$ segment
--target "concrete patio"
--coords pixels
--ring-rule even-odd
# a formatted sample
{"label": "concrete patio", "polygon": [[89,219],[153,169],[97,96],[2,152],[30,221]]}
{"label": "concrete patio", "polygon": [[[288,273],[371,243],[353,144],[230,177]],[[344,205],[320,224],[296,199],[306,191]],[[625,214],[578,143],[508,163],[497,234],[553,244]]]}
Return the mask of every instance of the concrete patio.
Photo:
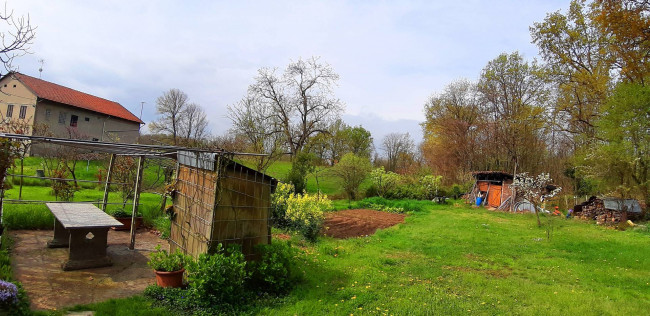
{"label": "concrete patio", "polygon": [[161,244],[165,250],[168,243],[147,230],[140,229],[136,236],[135,250],[131,251],[128,247],[130,240],[129,232],[123,232],[109,231],[107,253],[113,262],[113,266],[109,267],[70,271],[62,271],[61,264],[68,259],[68,248],[51,249],[46,247],[47,242],[53,238],[53,231],[40,231],[32,230],[10,231],[11,236],[14,241],[12,253],[12,262],[14,277],[22,283],[31,301],[31,309],[59,309],[63,307],[104,301],[113,298],[127,297],[142,293],[146,286],[155,282],[155,277],[152,269],[147,266],[149,253],[155,249],[156,245]]}

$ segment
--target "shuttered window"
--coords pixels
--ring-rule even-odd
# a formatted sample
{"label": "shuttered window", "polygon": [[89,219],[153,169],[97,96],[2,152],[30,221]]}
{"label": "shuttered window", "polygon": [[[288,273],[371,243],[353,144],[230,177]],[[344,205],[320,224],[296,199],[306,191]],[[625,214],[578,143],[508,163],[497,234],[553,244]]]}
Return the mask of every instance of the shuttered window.
{"label": "shuttered window", "polygon": [[27,107],[26,105],[22,105],[20,108],[19,118],[21,119],[25,119],[26,115]]}

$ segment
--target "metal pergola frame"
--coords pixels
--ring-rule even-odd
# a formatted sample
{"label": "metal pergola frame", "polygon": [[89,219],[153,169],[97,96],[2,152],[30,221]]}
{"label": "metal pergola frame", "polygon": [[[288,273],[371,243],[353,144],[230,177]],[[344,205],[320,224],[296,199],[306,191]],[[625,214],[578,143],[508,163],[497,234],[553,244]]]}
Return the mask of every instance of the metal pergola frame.
{"label": "metal pergola frame", "polygon": [[[206,153],[230,156],[265,156],[265,154],[230,152],[220,149],[212,149],[190,148],[178,146],[119,143],[50,137],[5,133],[0,133],[0,138],[11,139],[15,141],[28,141],[34,144],[46,144],[66,146],[85,149],[90,153],[99,153],[110,154],[110,160],[105,181],[92,181],[98,183],[104,183],[104,193],[102,201],[102,211],[106,212],[106,207],[108,203],[108,195],[110,190],[112,171],[117,156],[129,156],[138,157],[138,161],[134,192],[133,203],[131,218],[131,230],[130,234],[131,238],[129,249],[133,251],[135,244],[135,236],[136,228],[135,221],[139,206],[139,201],[141,190],[145,159],[171,159],[176,161],[177,169],[178,165],[177,155],[178,151],[184,151],[196,153],[198,158],[199,153]],[[4,189],[1,189],[0,196],[0,227],[2,224],[4,198]],[[66,181],[71,179],[51,178],[49,180]],[[42,202],[44,203],[49,201],[30,201],[31,203]]]}

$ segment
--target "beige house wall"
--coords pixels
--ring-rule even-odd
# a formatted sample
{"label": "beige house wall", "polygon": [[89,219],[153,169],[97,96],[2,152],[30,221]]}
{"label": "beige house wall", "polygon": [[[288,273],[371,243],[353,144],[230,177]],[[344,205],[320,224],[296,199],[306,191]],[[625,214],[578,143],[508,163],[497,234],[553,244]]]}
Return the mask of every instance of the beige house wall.
{"label": "beige house wall", "polygon": [[[59,137],[67,138],[73,135],[73,138],[80,138],[103,141],[121,142],[128,143],[134,143],[138,140],[140,124],[122,119],[113,117],[99,113],[44,100],[40,100],[36,106],[35,121],[39,124],[46,124],[50,132]],[[73,116],[77,116],[77,127],[71,126],[71,120]]]}
{"label": "beige house wall", "polygon": [[[26,86],[19,81],[6,76],[0,83],[0,131],[5,132],[16,132],[8,127],[15,124],[10,123],[19,123],[22,125],[33,126],[35,117],[37,98]],[[23,106],[26,108],[24,120],[20,118],[20,112]],[[7,117],[9,104],[14,106],[10,117]],[[31,135],[31,129],[23,133]]]}
{"label": "beige house wall", "polygon": [[[0,130],[6,132],[14,132],[8,129],[8,120],[19,121],[20,106],[26,106],[26,113],[24,122],[31,126],[38,124],[45,124],[55,137],[68,138],[72,135],[76,138],[82,138],[94,140],[129,143],[137,142],[139,135],[140,124],[138,123],[75,107],[46,100],[37,100],[36,96],[32,91],[19,81],[8,76],[0,82],[0,117],[3,121],[0,125]],[[9,104],[13,104],[13,114],[11,118],[6,117]],[[72,115],[77,116],[77,127],[71,126]],[[24,134],[31,135],[31,130]]]}

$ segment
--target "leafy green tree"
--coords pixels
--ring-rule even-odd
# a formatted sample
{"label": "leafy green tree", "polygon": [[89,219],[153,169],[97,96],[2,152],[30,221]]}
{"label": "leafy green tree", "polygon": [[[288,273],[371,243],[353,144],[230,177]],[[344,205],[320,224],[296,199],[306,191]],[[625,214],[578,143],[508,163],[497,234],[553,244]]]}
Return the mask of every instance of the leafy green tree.
{"label": "leafy green tree", "polygon": [[545,144],[540,134],[545,122],[545,107],[548,102],[550,92],[544,81],[545,72],[543,68],[534,62],[528,64],[518,52],[508,54],[502,54],[488,63],[482,72],[478,84],[478,90],[487,114],[491,127],[487,146],[494,151],[486,153],[495,161],[491,167],[506,170],[513,170],[515,164],[526,170],[534,170],[540,167],[542,163],[541,158],[544,157]]}
{"label": "leafy green tree", "polygon": [[339,161],[344,154],[351,152],[359,156],[370,157],[373,149],[373,139],[370,132],[361,126],[352,127],[348,125],[341,120],[336,120],[330,127],[327,133],[322,133],[312,137],[308,145],[310,152],[316,154],[320,160],[328,162],[333,165]]}
{"label": "leafy green tree", "polygon": [[602,179],[606,189],[612,190],[624,197],[636,194],[650,202],[650,88],[639,84],[620,83],[602,109],[603,116],[598,120],[598,127],[597,132],[598,140],[593,148],[587,148],[583,157],[584,170],[588,175],[597,179]]}
{"label": "leafy green tree", "polygon": [[294,187],[296,193],[300,194],[304,192],[306,188],[307,180],[306,178],[308,174],[315,171],[314,158],[315,158],[313,154],[304,151],[299,153],[295,156],[293,160],[291,169],[287,175],[287,182],[291,183]]}
{"label": "leafy green tree", "polygon": [[477,95],[476,84],[465,80],[458,80],[447,85],[442,93],[432,95],[424,106],[425,120],[422,124],[424,134],[424,141],[420,148],[426,164],[452,182],[460,182],[464,175],[478,168],[482,168],[479,161],[485,156],[480,153],[482,147],[479,135],[484,134],[485,123],[484,125],[485,116]]}
{"label": "leafy green tree", "polygon": [[358,189],[360,185],[367,177],[372,167],[368,158],[358,156],[352,153],[346,153],[341,159],[331,170],[334,175],[340,179],[343,188],[350,200],[356,200]]}
{"label": "leafy green tree", "polygon": [[599,115],[599,108],[606,98],[611,80],[610,73],[612,61],[609,45],[610,39],[602,33],[592,19],[592,14],[585,2],[578,0],[572,0],[569,9],[566,13],[554,12],[547,15],[543,22],[536,23],[530,29],[533,42],[538,46],[541,55],[550,71],[551,78],[557,88],[557,99],[554,106],[554,110],[561,119],[555,121],[555,128],[560,131],[568,133],[572,136],[573,142],[579,146],[590,143],[594,136],[595,130],[595,122]]}

